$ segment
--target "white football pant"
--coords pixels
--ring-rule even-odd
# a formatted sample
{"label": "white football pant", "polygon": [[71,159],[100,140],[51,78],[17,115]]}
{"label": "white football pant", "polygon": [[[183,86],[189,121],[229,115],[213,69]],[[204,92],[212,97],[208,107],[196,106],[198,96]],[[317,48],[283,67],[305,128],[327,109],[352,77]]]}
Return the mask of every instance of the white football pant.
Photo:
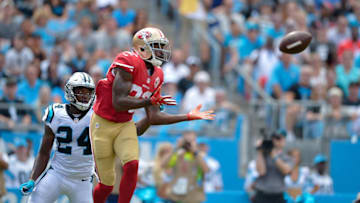
{"label": "white football pant", "polygon": [[52,169],[49,169],[44,176],[36,185],[29,199],[29,203],[53,203],[62,195],[66,195],[71,203],[93,203],[92,192],[93,186],[92,181],[91,183],[92,178],[84,179],[83,180],[79,179],[73,179],[66,177],[62,176]]}

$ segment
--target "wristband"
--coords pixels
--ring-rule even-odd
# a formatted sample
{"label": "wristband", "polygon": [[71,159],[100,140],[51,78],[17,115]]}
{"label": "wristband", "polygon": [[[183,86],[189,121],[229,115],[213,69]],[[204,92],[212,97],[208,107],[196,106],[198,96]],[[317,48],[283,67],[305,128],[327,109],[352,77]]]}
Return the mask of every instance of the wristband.
{"label": "wristband", "polygon": [[150,99],[146,99],[145,102],[146,102],[146,106],[150,106],[153,105],[152,102],[152,100]]}
{"label": "wristband", "polygon": [[195,119],[193,118],[192,118],[190,113],[188,113],[187,116],[187,121],[190,121]]}

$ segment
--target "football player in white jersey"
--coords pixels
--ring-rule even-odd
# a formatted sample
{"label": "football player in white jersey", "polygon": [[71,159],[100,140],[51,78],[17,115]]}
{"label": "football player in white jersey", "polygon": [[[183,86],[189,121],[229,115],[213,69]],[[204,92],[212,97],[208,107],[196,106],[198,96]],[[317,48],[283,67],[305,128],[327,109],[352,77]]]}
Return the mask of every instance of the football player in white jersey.
{"label": "football player in white jersey", "polygon": [[[91,146],[89,136],[89,126],[92,113],[92,104],[95,99],[95,85],[92,79],[87,73],[81,72],[75,72],[69,79],[65,86],[65,96],[69,104],[54,104],[49,106],[46,110],[43,120],[45,123],[45,131],[40,150],[31,174],[30,180],[19,187],[21,191],[25,196],[30,194],[29,203],[44,203],[55,202],[58,197],[63,194],[69,198],[70,202],[77,203],[92,203],[92,180],[95,165],[93,160]],[[142,134],[149,127],[149,123],[146,118],[136,123],[138,134]],[[49,168],[41,178],[37,180],[47,167],[54,141],[56,139],[56,149]]]}

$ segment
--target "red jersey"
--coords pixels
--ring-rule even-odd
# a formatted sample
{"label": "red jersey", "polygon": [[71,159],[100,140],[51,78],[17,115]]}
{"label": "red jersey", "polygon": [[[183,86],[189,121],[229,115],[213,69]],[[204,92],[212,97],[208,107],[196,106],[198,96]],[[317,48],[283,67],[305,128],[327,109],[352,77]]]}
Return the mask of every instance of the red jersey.
{"label": "red jersey", "polygon": [[100,80],[96,88],[96,100],[93,108],[95,113],[100,116],[110,121],[117,122],[126,122],[131,120],[134,110],[118,112],[115,110],[112,104],[112,91],[113,81],[115,77],[114,70],[116,68],[120,68],[132,74],[132,87],[129,96],[137,98],[144,98],[142,99],[150,98],[153,93],[158,87],[162,85],[163,81],[163,70],[159,67],[154,67],[154,71],[152,75],[149,75],[148,70],[145,63],[140,56],[133,52],[125,51],[127,52],[122,52],[118,55],[109,68],[105,79]]}

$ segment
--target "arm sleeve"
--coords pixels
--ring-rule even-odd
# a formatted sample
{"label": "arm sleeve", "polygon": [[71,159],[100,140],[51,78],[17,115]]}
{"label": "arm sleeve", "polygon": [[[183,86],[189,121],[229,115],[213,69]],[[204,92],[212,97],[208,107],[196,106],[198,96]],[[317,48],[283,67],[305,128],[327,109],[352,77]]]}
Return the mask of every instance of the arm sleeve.
{"label": "arm sleeve", "polygon": [[54,110],[53,105],[49,105],[46,109],[44,114],[42,118],[42,121],[47,125],[53,130],[52,121],[55,115],[55,114]]}

